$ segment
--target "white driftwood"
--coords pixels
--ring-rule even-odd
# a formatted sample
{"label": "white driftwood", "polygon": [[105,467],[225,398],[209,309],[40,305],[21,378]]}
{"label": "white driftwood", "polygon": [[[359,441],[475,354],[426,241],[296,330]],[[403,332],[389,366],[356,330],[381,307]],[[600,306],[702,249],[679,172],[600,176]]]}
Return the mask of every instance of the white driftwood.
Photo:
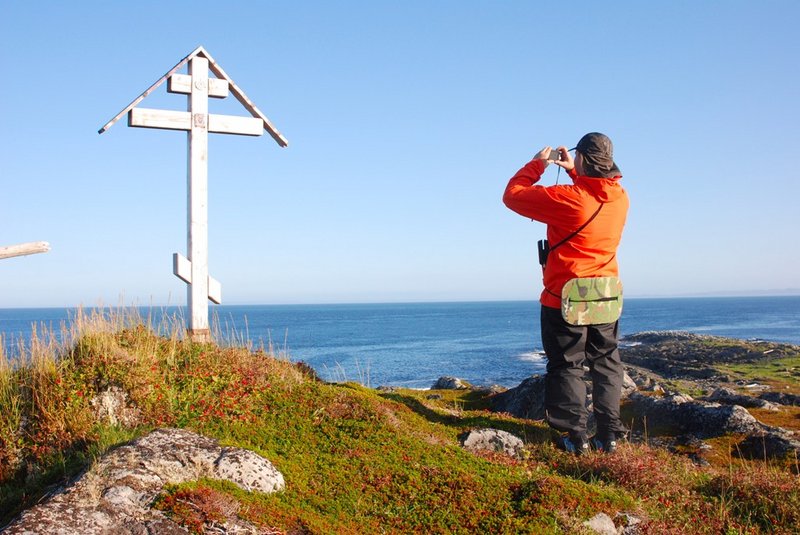
{"label": "white driftwood", "polygon": [[29,255],[48,252],[50,249],[50,245],[48,242],[41,241],[37,242],[30,242],[8,246],[0,247],[0,259]]}

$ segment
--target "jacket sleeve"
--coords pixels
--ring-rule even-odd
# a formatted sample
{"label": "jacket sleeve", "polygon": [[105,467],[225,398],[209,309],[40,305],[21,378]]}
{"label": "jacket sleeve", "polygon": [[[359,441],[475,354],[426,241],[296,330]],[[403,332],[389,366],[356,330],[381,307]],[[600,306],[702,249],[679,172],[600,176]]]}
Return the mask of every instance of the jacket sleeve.
{"label": "jacket sleeve", "polygon": [[565,204],[573,204],[568,191],[559,186],[548,187],[536,185],[547,166],[542,160],[534,159],[528,163],[511,178],[504,192],[503,201],[508,208],[521,215],[548,224],[568,224],[569,220],[564,208]]}

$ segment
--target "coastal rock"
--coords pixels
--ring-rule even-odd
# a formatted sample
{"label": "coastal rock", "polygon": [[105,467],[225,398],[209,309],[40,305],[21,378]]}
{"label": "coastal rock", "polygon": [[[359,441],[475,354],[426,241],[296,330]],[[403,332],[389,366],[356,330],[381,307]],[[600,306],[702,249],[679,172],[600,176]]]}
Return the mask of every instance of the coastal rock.
{"label": "coastal rock", "polygon": [[653,371],[667,378],[684,378],[730,382],[730,378],[715,368],[713,364],[726,363],[748,363],[797,355],[799,348],[793,345],[755,340],[748,341],[677,331],[660,331],[658,332],[643,332],[626,336],[621,342],[621,355],[624,362]]}
{"label": "coastal rock", "polygon": [[495,412],[505,412],[517,417],[538,420],[544,419],[545,415],[544,398],[544,377],[537,374],[526,379],[518,386],[496,395],[491,398],[491,410]]}
{"label": "coastal rock", "polygon": [[719,436],[728,433],[737,433],[750,434],[757,433],[763,430],[764,426],[760,423],[742,407],[737,405],[723,405],[699,401],[695,401],[689,396],[675,394],[661,398],[650,397],[636,392],[629,397],[636,412],[646,417],[649,422],[658,423],[675,427],[684,432],[692,433],[701,437]]}
{"label": "coastal rock", "polygon": [[626,371],[631,379],[632,379],[638,388],[647,389],[651,387],[655,382],[654,378],[639,368],[631,366],[626,366]]}
{"label": "coastal rock", "polygon": [[772,403],[788,406],[800,406],[800,395],[777,392],[764,392],[759,395],[759,398]]}
{"label": "coastal rock", "polygon": [[285,485],[283,477],[268,461],[249,451],[235,448],[220,448],[217,441],[185,430],[175,429],[159,429],[126,445],[117,448],[106,454],[72,484],[56,492],[50,499],[23,512],[4,532],[10,534],[63,534],[88,533],[138,534],[157,533],[187,533],[184,529],[173,522],[162,513],[151,508],[152,502],[166,484],[176,484],[201,478],[226,479],[246,490],[269,492],[282,490]]}
{"label": "coastal rock", "polygon": [[800,454],[800,442],[795,438],[794,434],[781,428],[771,428],[747,437],[737,447],[739,454],[746,458],[759,459],[771,458],[772,459],[796,459]]}
{"label": "coastal rock", "polygon": [[623,373],[622,398],[626,398],[638,389],[637,385],[626,371]]}
{"label": "coastal rock", "polygon": [[508,390],[509,389],[500,385],[491,385],[487,386],[479,387],[475,388],[476,392],[488,396],[499,394]]}
{"label": "coastal rock", "polygon": [[216,478],[230,481],[247,491],[255,491],[263,493],[271,493],[283,490],[285,486],[285,482],[283,476],[270,462],[254,452],[246,449],[226,447],[222,449],[220,454],[214,465]]}
{"label": "coastal rock", "polygon": [[720,403],[728,405],[737,405],[750,408],[758,408],[776,411],[780,409],[778,406],[764,399],[740,394],[730,389],[724,388],[718,388],[713,391],[711,395],[706,398],[707,401]]}
{"label": "coastal rock", "polygon": [[523,455],[524,445],[521,439],[505,431],[487,428],[471,430],[460,437],[461,445],[466,449],[470,451],[486,451],[503,453],[515,458],[521,459]]}
{"label": "coastal rock", "polygon": [[432,390],[451,390],[470,389],[472,386],[467,382],[459,378],[448,376],[442,376],[431,387]]}
{"label": "coastal rock", "polygon": [[[538,420],[544,419],[545,415],[544,396],[545,381],[543,376],[537,374],[526,379],[518,386],[495,395],[491,398],[491,410],[495,412],[505,412],[517,417]],[[626,372],[623,378],[623,399],[637,390],[637,385]],[[592,386],[588,372],[586,378],[587,400],[587,407],[591,414]],[[590,413],[590,421],[592,416]]]}

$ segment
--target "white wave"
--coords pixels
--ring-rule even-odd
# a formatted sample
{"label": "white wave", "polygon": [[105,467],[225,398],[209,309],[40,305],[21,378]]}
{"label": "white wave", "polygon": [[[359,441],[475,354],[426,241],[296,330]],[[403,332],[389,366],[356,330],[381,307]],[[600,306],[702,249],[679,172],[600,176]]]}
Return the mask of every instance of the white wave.
{"label": "white wave", "polygon": [[532,352],[528,352],[517,355],[518,360],[538,362],[546,359],[546,354],[542,351],[536,351]]}

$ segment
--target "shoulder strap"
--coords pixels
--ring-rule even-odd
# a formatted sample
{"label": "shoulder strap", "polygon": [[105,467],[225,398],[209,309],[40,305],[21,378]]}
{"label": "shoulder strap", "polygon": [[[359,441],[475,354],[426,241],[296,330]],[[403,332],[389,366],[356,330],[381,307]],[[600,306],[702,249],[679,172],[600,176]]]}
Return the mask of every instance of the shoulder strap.
{"label": "shoulder strap", "polygon": [[594,218],[598,215],[605,203],[601,203],[597,210],[593,214],[591,217],[576,230],[569,235],[558,242],[554,245],[549,248],[551,252],[555,249],[571,239],[581,232],[588,224],[592,222]]}

